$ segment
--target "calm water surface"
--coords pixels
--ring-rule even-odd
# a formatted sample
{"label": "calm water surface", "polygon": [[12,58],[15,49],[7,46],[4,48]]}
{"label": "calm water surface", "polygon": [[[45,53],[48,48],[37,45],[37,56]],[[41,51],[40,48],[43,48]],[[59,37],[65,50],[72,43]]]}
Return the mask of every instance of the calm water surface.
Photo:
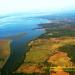
{"label": "calm water surface", "polygon": [[[31,18],[26,18],[23,16],[9,16],[11,17],[7,17],[0,19],[0,39],[7,39],[8,36],[11,41],[12,39],[11,48],[11,53],[10,57],[2,70],[2,75],[9,75],[18,67],[21,62],[22,64],[25,54],[25,53],[27,50],[27,43],[31,40],[33,40],[38,37],[45,32],[44,30],[36,29],[34,29],[39,27],[39,25],[38,24],[50,22],[46,19],[39,18],[35,18],[29,17]],[[10,38],[10,36],[14,36],[23,32],[27,33],[21,36],[21,37],[17,39],[13,38]]]}

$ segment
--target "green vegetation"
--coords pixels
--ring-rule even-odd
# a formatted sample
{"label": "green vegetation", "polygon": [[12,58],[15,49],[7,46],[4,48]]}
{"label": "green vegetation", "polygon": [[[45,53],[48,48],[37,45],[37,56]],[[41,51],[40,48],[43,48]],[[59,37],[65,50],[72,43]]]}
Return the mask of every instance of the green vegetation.
{"label": "green vegetation", "polygon": [[[26,73],[30,75],[41,75],[42,72],[43,74],[43,75],[45,74],[50,75],[50,72],[53,71],[55,72],[54,68],[52,71],[51,67],[54,67],[57,71],[58,67],[61,67],[62,71],[61,73],[65,73],[63,74],[67,75],[65,74],[70,75],[66,72],[70,72],[69,73],[74,75],[75,73],[75,72],[71,72],[73,71],[72,70],[74,71],[75,70],[75,31],[71,26],[75,24],[73,24],[68,27],[68,23],[67,22],[61,23],[63,22],[60,22],[55,24],[51,23],[41,25],[41,27],[45,29],[46,33],[43,34],[38,38],[34,40],[29,42],[28,47],[29,45],[29,50],[26,54],[26,56],[22,65],[17,69],[15,73],[23,73],[25,75]],[[74,67],[74,68],[68,68],[70,67]],[[57,74],[59,72],[58,70]],[[63,62],[63,66],[62,64]]]}
{"label": "green vegetation", "polygon": [[47,38],[45,39],[49,38],[53,38],[66,37],[75,37],[75,31],[63,29],[60,30],[60,29],[56,30],[47,30],[49,31],[39,37],[42,38]]}
{"label": "green vegetation", "polygon": [[66,45],[62,47],[61,47],[58,49],[64,52],[68,53],[68,55],[74,63],[75,61],[75,44],[73,45],[68,45],[70,44]]}

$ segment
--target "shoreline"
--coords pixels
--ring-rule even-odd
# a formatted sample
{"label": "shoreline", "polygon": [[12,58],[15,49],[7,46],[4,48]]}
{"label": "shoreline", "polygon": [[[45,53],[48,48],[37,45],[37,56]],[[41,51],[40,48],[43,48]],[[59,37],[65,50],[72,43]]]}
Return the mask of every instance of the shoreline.
{"label": "shoreline", "polygon": [[[17,67],[13,67],[12,72],[12,73],[7,74],[5,73],[2,75],[11,75],[9,74],[13,75],[13,73],[24,61],[25,57],[27,52],[29,51],[30,47],[28,47],[28,44],[30,41],[38,39],[40,35],[41,36],[43,34],[45,33],[40,34],[37,38],[36,36],[34,39],[28,41],[23,44],[24,45],[24,49],[25,49],[23,54],[25,54],[21,56],[20,63],[19,61],[16,63],[19,63],[15,66]],[[8,61],[11,59],[12,55],[14,52],[13,48],[11,51],[12,51],[11,55]],[[12,46],[11,44],[12,48],[14,47]],[[6,65],[8,63],[7,61]],[[13,42],[12,43],[13,45]]]}

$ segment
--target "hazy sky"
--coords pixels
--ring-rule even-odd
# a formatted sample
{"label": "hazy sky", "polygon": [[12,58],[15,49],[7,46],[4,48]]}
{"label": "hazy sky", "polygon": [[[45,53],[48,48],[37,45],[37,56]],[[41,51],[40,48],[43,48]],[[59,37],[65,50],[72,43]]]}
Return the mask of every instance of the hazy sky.
{"label": "hazy sky", "polygon": [[16,12],[36,12],[34,13],[39,12],[37,13],[41,12],[39,13],[44,13],[48,12],[53,13],[57,12],[64,11],[72,9],[75,9],[75,0],[0,0],[0,16],[2,14],[6,14]]}

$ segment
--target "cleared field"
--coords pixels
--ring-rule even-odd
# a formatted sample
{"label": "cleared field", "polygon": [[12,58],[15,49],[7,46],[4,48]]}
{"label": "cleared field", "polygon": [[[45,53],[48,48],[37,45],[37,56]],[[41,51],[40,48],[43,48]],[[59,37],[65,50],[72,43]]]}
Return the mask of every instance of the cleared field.
{"label": "cleared field", "polygon": [[[75,62],[72,62],[71,60],[71,56],[70,58],[68,52],[67,52],[62,51],[61,47],[62,48],[67,45],[72,46],[70,45],[75,45],[75,37],[63,37],[61,38],[56,38],[42,39],[37,39],[33,41],[32,40],[29,44],[30,50],[26,53],[26,57],[23,64],[18,68],[16,72],[24,73],[28,73],[27,68],[26,70],[26,66],[29,67],[29,71],[30,71],[31,68],[30,67],[34,68],[34,64],[35,65],[38,65],[36,66],[35,66],[37,70],[39,69],[39,71],[36,71],[34,69],[32,70],[34,71],[30,72],[29,73],[35,73],[34,72],[38,73],[39,72],[40,74],[40,71],[45,73],[46,72],[50,72],[50,67],[59,66],[61,66],[63,69],[64,72],[64,68],[62,67],[66,67],[67,68],[75,66]],[[28,65],[30,66],[27,66]]]}
{"label": "cleared field", "polygon": [[9,40],[0,40],[0,68],[1,70],[8,59],[10,55],[10,45],[11,41]]}

